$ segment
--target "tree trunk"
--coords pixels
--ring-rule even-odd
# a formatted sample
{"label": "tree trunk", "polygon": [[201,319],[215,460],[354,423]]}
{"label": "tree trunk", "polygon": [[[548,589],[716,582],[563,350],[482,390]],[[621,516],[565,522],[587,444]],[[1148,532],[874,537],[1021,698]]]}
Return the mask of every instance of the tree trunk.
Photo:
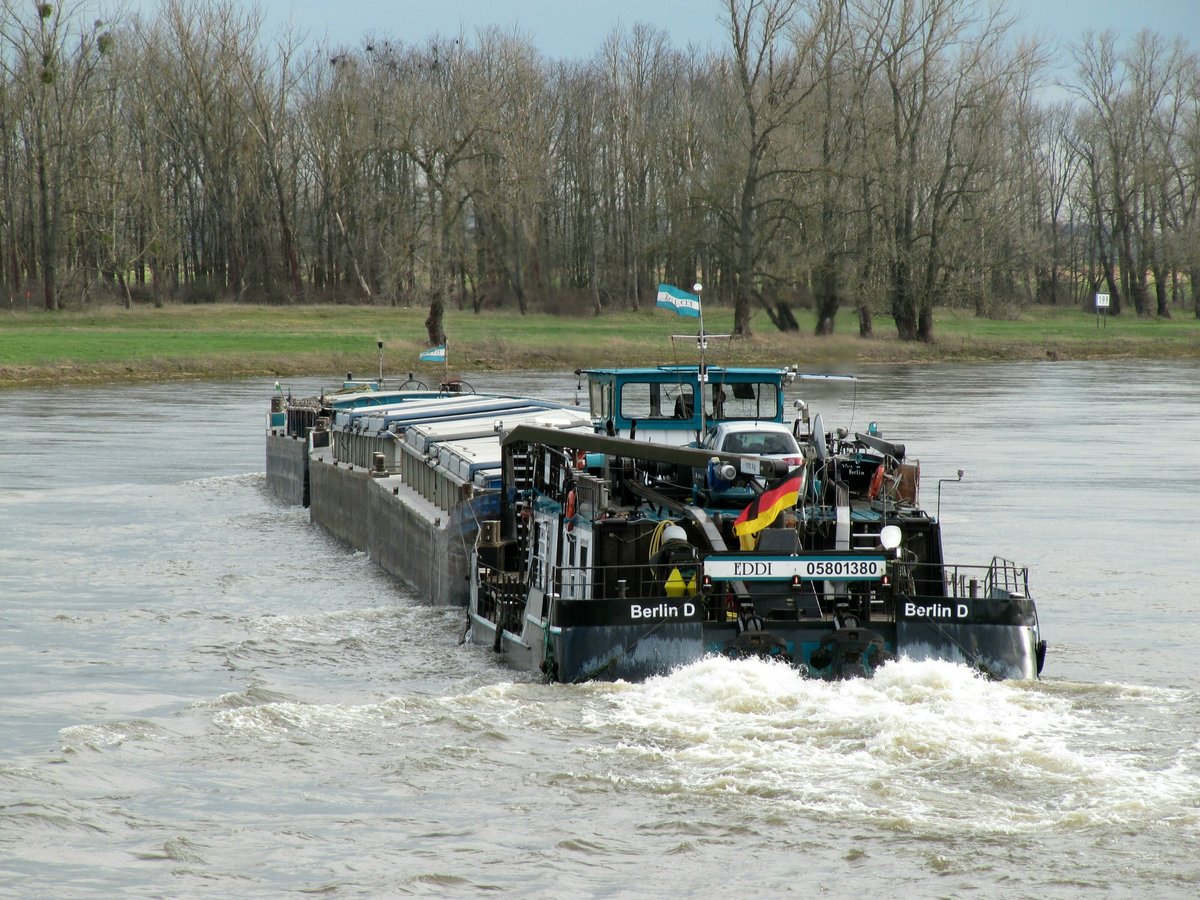
{"label": "tree trunk", "polygon": [[859,334],[861,338],[873,338],[873,316],[869,304],[861,301],[857,305],[857,310],[859,325]]}
{"label": "tree trunk", "polygon": [[118,271],[116,274],[117,281],[122,293],[123,304],[126,309],[132,308],[132,298],[123,272]]}
{"label": "tree trunk", "polygon": [[751,297],[753,290],[753,254],[754,214],[757,180],[757,167],[752,163],[743,182],[740,203],[737,242],[737,259],[735,271],[735,297],[734,334],[741,336],[751,336]]}
{"label": "tree trunk", "polygon": [[56,231],[52,216],[51,188],[49,183],[43,143],[44,138],[40,138],[37,154],[37,171],[40,217],[39,227],[41,248],[44,306],[47,311],[54,311],[58,308],[56,284],[56,252],[55,241]]}
{"label": "tree trunk", "polygon": [[351,262],[355,275],[360,287],[370,302],[374,301],[369,287],[360,270],[357,257],[347,231],[339,213],[335,211],[334,218],[343,238],[347,254]]}
{"label": "tree trunk", "polygon": [[276,199],[281,232],[281,239],[290,282],[296,300],[300,299],[303,291],[298,256],[296,251],[294,238],[288,214],[283,178],[278,166],[272,166],[274,184],[276,191]]}
{"label": "tree trunk", "polygon": [[1119,315],[1121,310],[1121,293],[1120,286],[1109,255],[1101,242],[1098,253],[1105,280],[1109,288],[1110,298],[1109,315]]}
{"label": "tree trunk", "polygon": [[1167,286],[1167,280],[1165,271],[1156,268],[1153,272],[1155,277],[1156,313],[1157,317],[1170,320],[1171,316]]}
{"label": "tree trunk", "polygon": [[436,287],[433,291],[428,315],[424,322],[427,332],[427,336],[431,345],[436,346],[443,344],[447,340],[444,328],[444,298],[440,289]]}
{"label": "tree trunk", "polygon": [[932,305],[927,303],[921,305],[918,316],[918,328],[917,332],[918,340],[928,343],[933,341],[934,323]]}
{"label": "tree trunk", "polygon": [[514,210],[512,217],[510,239],[512,262],[511,282],[516,296],[519,311],[522,316],[526,315],[528,302],[525,287],[525,282],[522,258],[522,231]]}
{"label": "tree trunk", "polygon": [[897,330],[898,337],[902,340],[912,341],[918,339],[918,320],[915,300],[912,294],[911,274],[907,263],[902,260],[893,260],[889,264],[891,307]]}
{"label": "tree trunk", "polygon": [[1131,292],[1138,317],[1146,317],[1150,315],[1150,308],[1149,293],[1144,274],[1134,272],[1131,276]]}
{"label": "tree trunk", "polygon": [[782,301],[778,301],[773,305],[769,304],[760,297],[759,299],[773,325],[781,332],[799,332],[799,324],[788,305]]}
{"label": "tree trunk", "polygon": [[1127,285],[1128,289],[1127,294],[1133,302],[1137,316],[1142,317],[1149,315],[1149,306],[1145,283],[1145,277],[1133,253],[1131,229],[1121,219],[1118,223],[1118,228],[1121,235],[1121,278]]}
{"label": "tree trunk", "polygon": [[814,332],[817,336],[830,335],[834,333],[836,315],[839,305],[839,290],[837,264],[832,253],[827,251],[818,265],[814,274],[815,290],[815,299],[817,320]]}

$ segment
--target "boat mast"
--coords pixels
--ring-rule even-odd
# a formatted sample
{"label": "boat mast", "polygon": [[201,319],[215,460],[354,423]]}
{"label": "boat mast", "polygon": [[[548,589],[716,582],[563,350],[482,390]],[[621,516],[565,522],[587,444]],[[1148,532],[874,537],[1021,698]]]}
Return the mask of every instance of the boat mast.
{"label": "boat mast", "polygon": [[705,353],[707,346],[707,340],[704,329],[703,312],[703,305],[700,297],[702,290],[702,284],[698,282],[693,285],[693,290],[698,297],[699,319],[699,330],[697,340],[700,357],[698,375],[699,393],[698,402],[700,413],[700,423],[699,440],[704,441],[706,430],[706,420],[704,390],[707,379],[705,360]]}

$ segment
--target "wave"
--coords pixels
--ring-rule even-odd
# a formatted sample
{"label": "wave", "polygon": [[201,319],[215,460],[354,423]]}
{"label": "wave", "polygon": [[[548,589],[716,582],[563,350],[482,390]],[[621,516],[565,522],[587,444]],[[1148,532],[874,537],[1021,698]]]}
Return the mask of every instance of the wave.
{"label": "wave", "polygon": [[1126,740],[1097,745],[1094,734],[1114,724],[1099,708],[1075,702],[1073,695],[1031,683],[988,682],[965,667],[947,663],[898,661],[882,668],[873,679],[830,683],[804,679],[791,667],[766,661],[710,658],[642,684],[599,693],[584,722],[597,733],[615,733],[616,745],[597,744],[596,754],[621,761],[620,776],[656,792],[749,795],[818,815],[859,818],[902,831],[999,834],[1173,820],[1200,823],[1200,779],[1188,758],[1161,758],[1131,750]]}
{"label": "wave", "polygon": [[327,740],[343,735],[360,736],[364,733],[385,729],[399,722],[411,727],[441,716],[436,703],[430,699],[415,698],[393,698],[377,703],[359,705],[289,701],[239,705],[218,711],[213,718],[213,725],[221,733],[243,740],[249,739],[269,743],[288,741],[306,744],[317,738]]}
{"label": "wave", "polygon": [[256,487],[265,482],[265,472],[256,472],[254,473],[242,473],[196,477],[182,481],[180,485],[208,488],[212,487],[221,488],[228,486],[245,486]]}
{"label": "wave", "polygon": [[171,731],[147,719],[126,720],[81,724],[61,729],[59,733],[61,748],[64,753],[75,753],[86,750],[98,751],[119,746],[126,742],[145,742],[174,739],[176,735]]}
{"label": "wave", "polygon": [[219,696],[214,700],[197,701],[188,707],[193,710],[216,710],[239,709],[258,706],[272,703],[291,702],[293,698],[281,692],[275,691],[256,685],[252,685],[241,691],[227,693]]}

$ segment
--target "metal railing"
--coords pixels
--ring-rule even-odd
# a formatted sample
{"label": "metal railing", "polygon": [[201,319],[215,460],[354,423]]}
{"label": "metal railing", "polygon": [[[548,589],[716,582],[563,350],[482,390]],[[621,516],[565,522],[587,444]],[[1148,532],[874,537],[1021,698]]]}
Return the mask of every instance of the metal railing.
{"label": "metal railing", "polygon": [[[532,583],[546,592],[568,598],[617,599],[661,598],[668,595],[666,580],[673,566],[657,573],[651,566],[643,564],[625,564],[602,566],[552,566],[543,585],[538,579],[531,579]],[[496,594],[509,593],[515,585],[523,585],[526,581],[523,573],[502,571],[482,562],[478,564],[479,584],[488,591]],[[699,592],[699,566],[693,580],[683,582],[683,595],[694,596]]]}
{"label": "metal railing", "polygon": [[999,591],[1014,596],[1028,597],[1028,567],[1022,567],[1009,560],[998,557],[993,557],[985,584],[988,596],[995,596]]}
{"label": "metal railing", "polygon": [[944,596],[950,599],[974,599],[996,597],[1005,594],[1016,596],[1028,596],[1028,570],[1010,561],[995,557],[989,565],[946,565],[940,568],[941,576],[940,585],[935,573],[940,570],[935,566],[913,565],[912,569],[925,570],[925,574],[915,573],[909,586],[913,593],[928,596]]}
{"label": "metal railing", "polygon": [[[848,592],[826,595],[818,588],[817,594],[823,596],[820,606],[828,612],[848,603],[870,609],[873,618],[890,619],[894,613],[894,601],[901,597],[914,600],[973,600],[1028,596],[1026,568],[996,557],[989,565],[937,565],[900,563],[891,568],[889,584],[862,585]],[[646,563],[602,566],[550,566],[544,580],[529,580],[546,594],[566,598],[651,600],[669,596],[704,597],[707,613],[719,615],[724,611],[724,587],[711,594],[703,594],[699,566],[694,580],[668,587],[666,581],[674,567],[657,570]],[[527,580],[524,572],[503,571],[481,562],[478,566],[481,614],[494,618],[515,603],[524,603]],[[793,589],[799,597],[805,589]]]}

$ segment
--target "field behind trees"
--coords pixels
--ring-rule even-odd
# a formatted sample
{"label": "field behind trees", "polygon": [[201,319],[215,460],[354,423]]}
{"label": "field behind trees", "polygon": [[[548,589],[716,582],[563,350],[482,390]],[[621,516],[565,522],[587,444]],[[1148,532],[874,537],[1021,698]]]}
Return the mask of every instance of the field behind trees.
{"label": "field behind trees", "polygon": [[[1037,307],[1086,308],[1097,290],[1110,294],[1112,316],[1200,316],[1200,62],[1189,43],[1150,32],[1127,35],[1083,33],[1053,52],[1024,34],[1020,22],[977,0],[710,0],[696,15],[723,14],[729,39],[721,51],[689,56],[662,32],[638,25],[613,31],[593,59],[549,60],[518,34],[492,30],[407,44],[382,37],[335,48],[264,31],[259,13],[230,1],[166,0],[152,16],[98,22],[86,4],[0,0],[0,294],[10,309],[85,310],[115,300],[129,307],[189,304],[199,324],[209,303],[261,303],[276,312],[314,302],[422,309],[423,342],[439,343],[460,311],[496,323],[533,313],[625,317],[652,305],[656,283],[703,284],[706,310],[727,312],[734,333],[873,334],[881,327],[901,342],[930,342],[955,316],[1014,321]],[[1071,56],[1069,84],[1046,87],[1050,52]]]}

